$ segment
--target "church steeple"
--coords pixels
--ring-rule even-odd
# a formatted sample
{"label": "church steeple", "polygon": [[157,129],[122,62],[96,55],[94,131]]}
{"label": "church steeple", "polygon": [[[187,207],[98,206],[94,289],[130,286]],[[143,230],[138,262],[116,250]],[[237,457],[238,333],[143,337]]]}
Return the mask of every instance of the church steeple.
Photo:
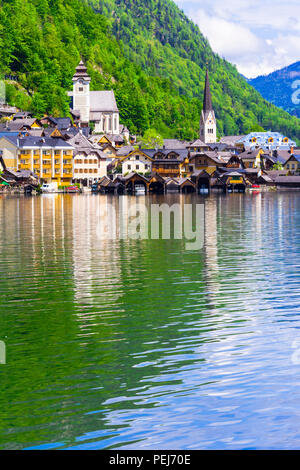
{"label": "church steeple", "polygon": [[85,80],[83,81],[89,82],[91,81],[91,77],[88,75],[86,66],[85,65],[83,61],[81,60],[79,64],[76,68],[76,70],[74,75],[72,79],[74,83],[80,79]]}
{"label": "church steeple", "polygon": [[83,126],[89,125],[90,117],[90,86],[91,78],[88,73],[85,65],[81,59],[79,64],[76,68],[75,74],[72,79],[73,83],[73,110],[78,112],[80,115],[80,121]]}
{"label": "church steeple", "polygon": [[206,71],[205,88],[204,93],[203,110],[205,113],[209,111],[213,111],[212,100],[210,88],[209,78],[208,69]]}
{"label": "church steeple", "polygon": [[216,130],[216,121],[215,114],[213,109],[211,92],[210,87],[209,76],[208,69],[206,69],[206,73],[204,94],[203,105],[203,109],[201,113],[200,126],[200,139],[205,143],[215,143],[217,139]]}

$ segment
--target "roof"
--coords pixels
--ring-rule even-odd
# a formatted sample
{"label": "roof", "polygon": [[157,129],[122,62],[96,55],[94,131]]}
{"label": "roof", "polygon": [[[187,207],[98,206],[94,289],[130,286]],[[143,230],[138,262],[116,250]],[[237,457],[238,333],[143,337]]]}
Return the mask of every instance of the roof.
{"label": "roof", "polygon": [[206,156],[211,159],[216,163],[218,164],[222,164],[226,163],[225,160],[223,160],[221,156],[217,155],[219,154],[213,151],[205,151],[203,152],[191,152],[190,154],[190,158],[195,157],[198,155],[205,156]]}
{"label": "roof", "polygon": [[122,156],[126,156],[128,155],[136,149],[132,146],[123,146],[122,148],[118,149],[118,152],[117,150],[116,155],[122,157]]}
{"label": "roof", "polygon": [[76,70],[74,75],[72,79],[74,81],[78,81],[76,80],[82,79],[85,81],[91,81],[91,77],[88,75],[86,66],[84,64],[82,60],[81,60],[79,64],[76,68]]}
{"label": "roof", "polygon": [[197,139],[197,140],[193,142],[188,145],[188,148],[199,147],[204,147],[209,148],[209,145],[205,143],[199,139]]}
{"label": "roof", "polygon": [[176,139],[164,139],[163,148],[165,150],[185,149],[188,147],[189,143],[185,141],[181,141]]}
{"label": "roof", "polygon": [[28,119],[18,119],[14,121],[8,121],[4,123],[0,123],[0,131],[2,132],[17,131],[23,128],[23,127],[27,127],[31,128],[31,126],[35,123],[36,119],[32,118]]}
{"label": "roof", "polygon": [[232,136],[224,136],[220,139],[220,143],[230,144],[231,145],[235,146],[236,143],[242,140],[245,136],[246,135],[234,135]]}
{"label": "roof", "polygon": [[279,176],[275,179],[275,183],[278,184],[296,184],[300,186],[300,176]]}
{"label": "roof", "polygon": [[206,73],[205,86],[204,93],[203,108],[203,112],[206,114],[211,111],[213,111],[212,101],[210,87],[208,70],[207,68]]}
{"label": "roof", "polygon": [[90,108],[91,120],[96,120],[100,117],[96,113],[107,112],[118,112],[118,109],[115,97],[114,90],[108,91],[90,91]]}
{"label": "roof", "polygon": [[40,148],[59,148],[74,149],[71,145],[60,138],[42,138],[31,136],[21,138],[17,136],[13,135],[5,135],[4,138],[8,140],[14,145],[19,148],[35,148],[33,147]]}

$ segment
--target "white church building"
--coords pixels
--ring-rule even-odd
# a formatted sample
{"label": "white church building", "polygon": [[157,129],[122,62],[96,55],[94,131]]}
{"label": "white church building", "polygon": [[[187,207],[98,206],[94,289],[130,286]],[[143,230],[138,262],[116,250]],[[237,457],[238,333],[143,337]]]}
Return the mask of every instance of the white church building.
{"label": "white church building", "polygon": [[90,87],[91,77],[87,74],[87,69],[82,60],[77,67],[74,75],[72,79],[73,83],[73,91],[67,93],[72,99],[72,114],[79,120],[82,127],[87,127],[90,122],[94,123],[94,133],[99,134],[105,134],[118,135],[120,131],[119,112],[115,97],[113,90],[107,91],[90,91]]}

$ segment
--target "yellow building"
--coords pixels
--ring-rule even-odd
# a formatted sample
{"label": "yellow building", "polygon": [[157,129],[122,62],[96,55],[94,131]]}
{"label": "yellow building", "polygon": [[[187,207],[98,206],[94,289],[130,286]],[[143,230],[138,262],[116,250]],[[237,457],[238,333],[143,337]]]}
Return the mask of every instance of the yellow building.
{"label": "yellow building", "polygon": [[0,138],[0,151],[7,168],[17,171],[20,170],[29,170],[37,175],[42,180],[46,183],[55,183],[59,186],[67,186],[71,184],[73,176],[73,152],[74,148],[69,144],[60,138],[38,138],[30,136],[22,138],[14,135],[5,135]]}

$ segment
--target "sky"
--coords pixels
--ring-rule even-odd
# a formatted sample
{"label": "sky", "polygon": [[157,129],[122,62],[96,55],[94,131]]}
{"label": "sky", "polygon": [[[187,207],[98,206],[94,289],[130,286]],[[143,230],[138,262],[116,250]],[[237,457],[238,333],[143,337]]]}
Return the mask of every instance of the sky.
{"label": "sky", "polygon": [[199,26],[201,31],[208,39],[214,51],[236,65],[240,73],[249,78],[267,74],[300,60],[300,0],[174,0],[177,5]]}

